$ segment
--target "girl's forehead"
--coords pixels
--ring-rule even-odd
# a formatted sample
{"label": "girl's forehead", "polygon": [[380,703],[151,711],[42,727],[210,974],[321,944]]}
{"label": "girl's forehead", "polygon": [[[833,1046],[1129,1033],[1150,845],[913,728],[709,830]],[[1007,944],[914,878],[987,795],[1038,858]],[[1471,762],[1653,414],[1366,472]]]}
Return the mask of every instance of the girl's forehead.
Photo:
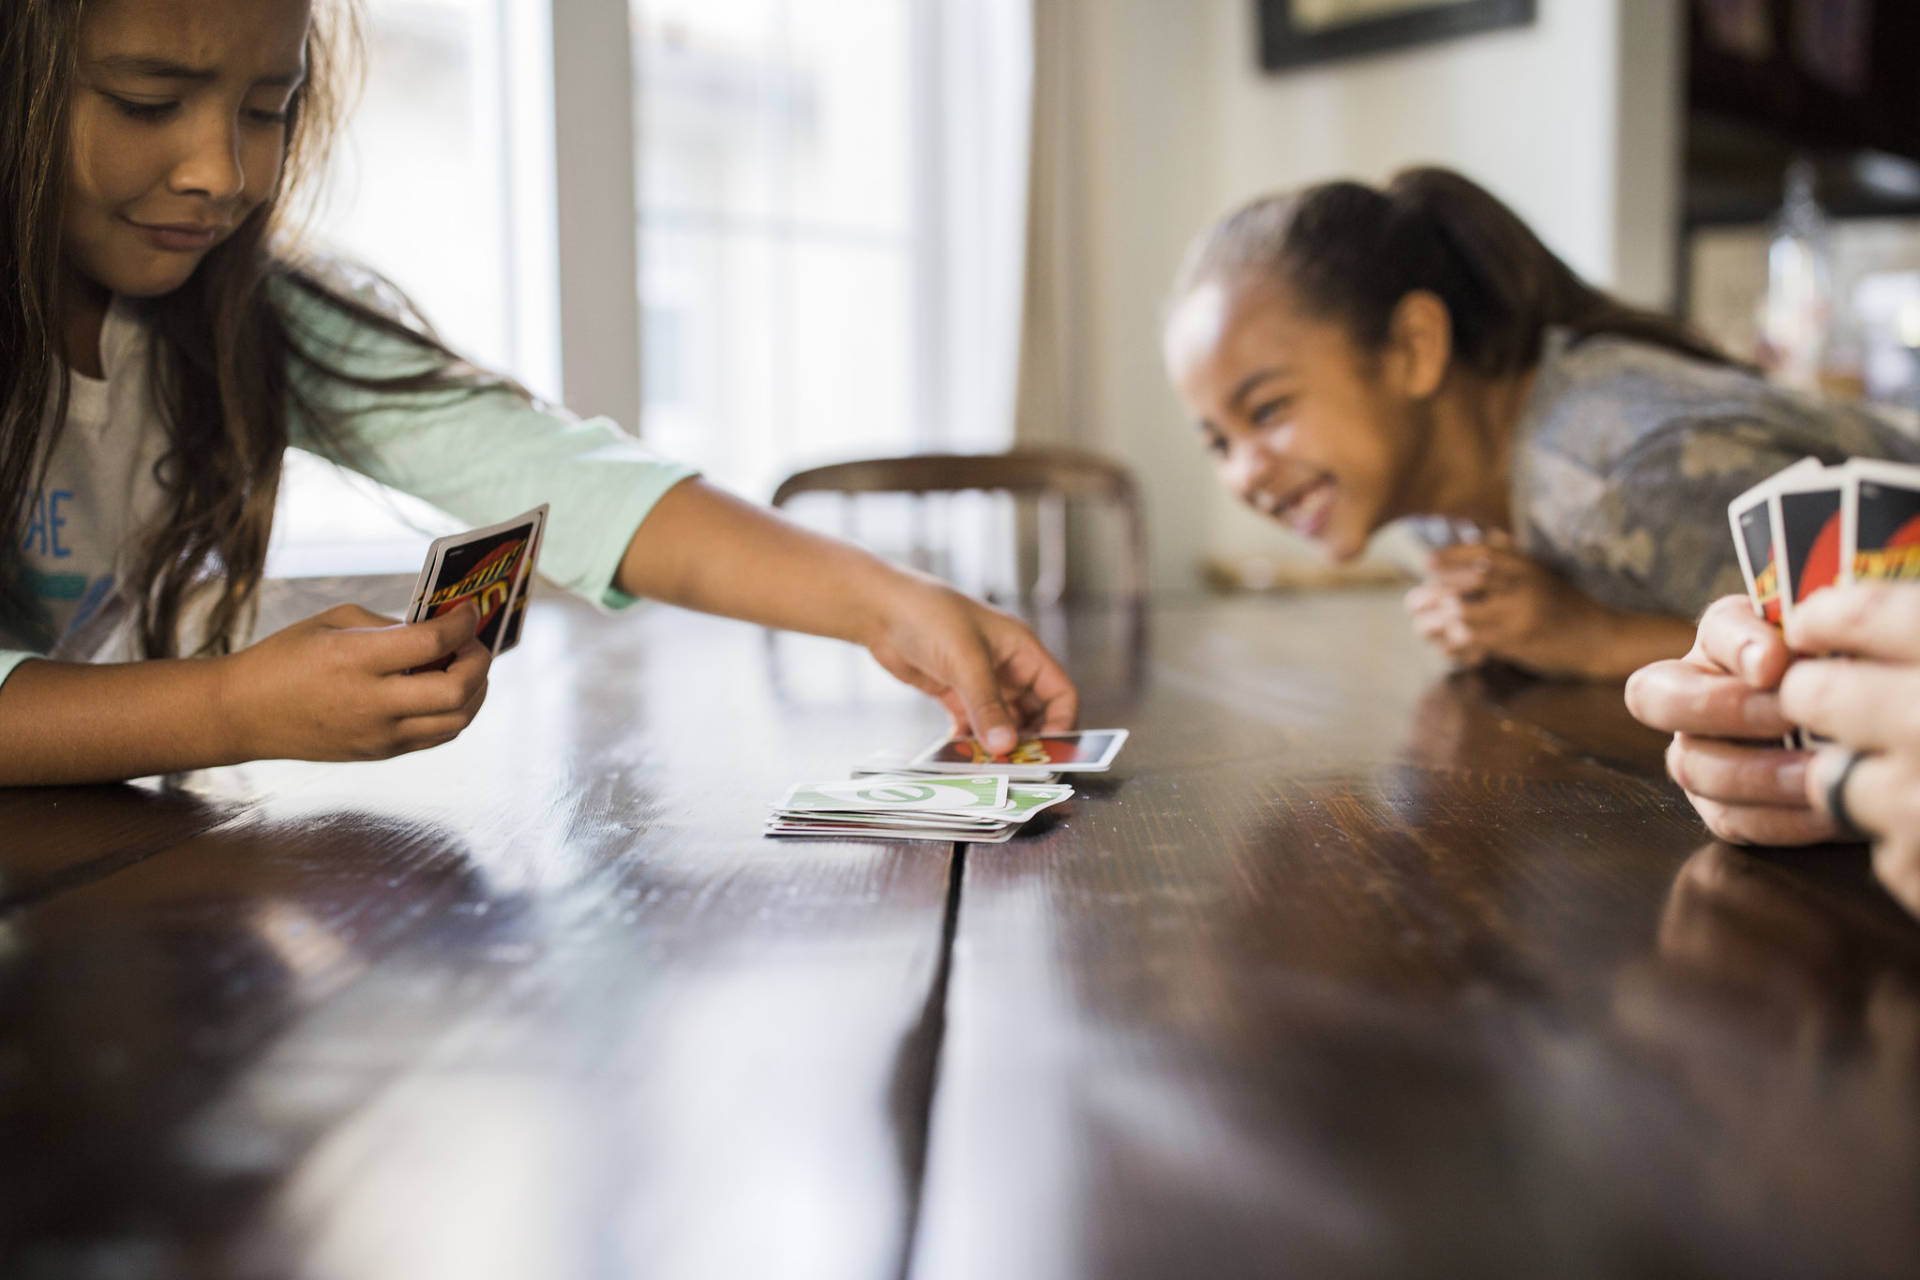
{"label": "girl's forehead", "polygon": [[1303,337],[1303,321],[1278,286],[1264,281],[1240,283],[1209,281],[1191,291],[1180,300],[1169,317],[1165,342],[1169,358],[1179,364],[1200,357],[1229,355],[1242,347],[1274,348],[1292,346]]}
{"label": "girl's forehead", "polygon": [[300,69],[311,15],[311,0],[94,0],[85,7],[81,33],[81,56],[86,59],[146,59],[198,70]]}

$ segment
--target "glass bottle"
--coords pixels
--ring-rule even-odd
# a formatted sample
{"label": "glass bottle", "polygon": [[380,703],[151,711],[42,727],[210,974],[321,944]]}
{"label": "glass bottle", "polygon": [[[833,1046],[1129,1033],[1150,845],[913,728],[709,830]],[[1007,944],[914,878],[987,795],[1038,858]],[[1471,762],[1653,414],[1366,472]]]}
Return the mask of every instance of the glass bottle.
{"label": "glass bottle", "polygon": [[1774,220],[1768,255],[1768,282],[1761,315],[1761,364],[1779,384],[1809,391],[1819,389],[1831,322],[1831,266],[1827,216],[1815,197],[1815,170],[1811,160],[1797,157],[1787,168],[1783,203]]}

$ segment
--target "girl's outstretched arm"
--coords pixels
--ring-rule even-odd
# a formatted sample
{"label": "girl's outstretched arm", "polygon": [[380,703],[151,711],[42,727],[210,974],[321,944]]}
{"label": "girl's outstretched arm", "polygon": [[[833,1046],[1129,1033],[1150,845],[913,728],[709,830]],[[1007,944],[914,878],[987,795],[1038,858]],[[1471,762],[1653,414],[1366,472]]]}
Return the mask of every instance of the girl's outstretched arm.
{"label": "girl's outstretched arm", "polygon": [[693,478],[676,485],[659,500],[630,541],[615,580],[626,593],[766,625],[848,640],[868,648],[889,673],[943,702],[958,729],[970,729],[997,752],[1013,746],[1017,728],[1069,729],[1077,718],[1078,694],[1064,670],[1022,623],[922,574],[905,571],[853,546],[808,531]]}
{"label": "girl's outstretched arm", "polygon": [[[228,657],[110,664],[84,664],[37,660],[21,664],[0,689],[0,786],[110,781],[271,758],[334,760],[383,758],[443,743],[462,731],[484,700],[490,654],[474,638],[479,613],[470,606],[420,624],[403,625],[348,604],[309,618]],[[452,654],[453,662],[443,671],[410,671]]]}

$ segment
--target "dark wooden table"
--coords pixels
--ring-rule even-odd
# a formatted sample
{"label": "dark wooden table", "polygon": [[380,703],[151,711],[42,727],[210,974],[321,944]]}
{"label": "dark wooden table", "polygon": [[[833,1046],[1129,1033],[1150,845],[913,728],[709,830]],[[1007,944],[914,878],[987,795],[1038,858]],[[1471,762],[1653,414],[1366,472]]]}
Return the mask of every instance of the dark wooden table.
{"label": "dark wooden table", "polygon": [[658,609],[615,620],[543,599],[474,729],[445,749],[373,766],[262,764],[151,786],[0,792],[0,1275],[35,1277],[868,1277],[1898,1275],[1920,1271],[1920,929],[1873,887],[1863,850],[1754,854],[1710,843],[1659,770],[1659,742],[1627,721],[1615,690],[1447,674],[1413,643],[1391,597],[1353,594],[1160,606],[1140,652],[1124,619],[1095,614],[1047,621],[1084,683],[1087,722],[1134,729],[1116,770],[1010,846],[766,841],[758,824],[784,786],[935,732],[941,718],[850,650]]}

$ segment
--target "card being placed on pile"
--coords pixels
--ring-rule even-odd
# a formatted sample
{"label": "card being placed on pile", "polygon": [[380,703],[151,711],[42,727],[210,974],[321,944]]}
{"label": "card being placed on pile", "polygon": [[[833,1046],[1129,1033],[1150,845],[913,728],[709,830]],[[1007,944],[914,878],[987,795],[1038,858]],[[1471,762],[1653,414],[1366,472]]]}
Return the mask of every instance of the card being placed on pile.
{"label": "card being placed on pile", "polygon": [[497,656],[518,641],[520,631],[515,611],[530,583],[548,507],[544,504],[518,517],[482,528],[437,539],[431,546],[406,619],[416,623],[446,613],[470,598],[477,602],[481,615],[477,639]]}
{"label": "card being placed on pile", "polygon": [[1920,579],[1920,468],[1885,462],[1861,459],[1847,463],[1842,568],[1845,581]]}
{"label": "card being placed on pile", "polygon": [[943,773],[991,773],[1011,767],[1045,769],[1056,772],[1102,772],[1109,769],[1129,733],[1122,728],[1039,735],[1021,740],[1010,752],[995,756],[973,737],[941,738],[910,759],[909,769]]}
{"label": "card being placed on pile", "polygon": [[[936,768],[920,768],[909,764],[907,756],[894,751],[877,751],[852,768],[852,776],[882,775],[953,776],[959,770]],[[995,766],[991,772],[1014,782],[1039,783],[1052,783],[1059,780],[1060,775],[1046,766]]]}

